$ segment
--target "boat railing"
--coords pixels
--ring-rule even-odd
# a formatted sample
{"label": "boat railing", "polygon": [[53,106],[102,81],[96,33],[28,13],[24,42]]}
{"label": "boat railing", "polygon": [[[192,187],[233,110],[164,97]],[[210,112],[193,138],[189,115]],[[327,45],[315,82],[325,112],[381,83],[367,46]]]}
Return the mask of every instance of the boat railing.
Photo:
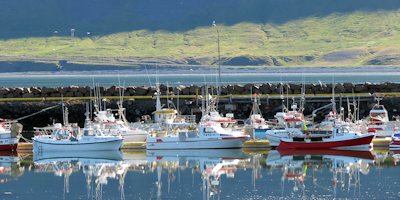
{"label": "boat railing", "polygon": [[196,116],[194,115],[177,115],[174,121],[180,123],[196,123]]}
{"label": "boat railing", "polygon": [[35,135],[51,135],[52,132],[58,128],[52,127],[33,127]]}

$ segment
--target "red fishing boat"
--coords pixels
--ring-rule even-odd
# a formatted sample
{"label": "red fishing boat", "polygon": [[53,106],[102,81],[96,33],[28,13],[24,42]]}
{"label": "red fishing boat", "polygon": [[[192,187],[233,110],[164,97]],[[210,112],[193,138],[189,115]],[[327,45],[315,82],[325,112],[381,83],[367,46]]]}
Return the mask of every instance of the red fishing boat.
{"label": "red fishing boat", "polygon": [[351,132],[347,131],[346,133],[341,126],[340,128],[335,128],[332,135],[328,137],[323,137],[301,138],[281,138],[281,142],[277,148],[280,149],[369,149],[371,143],[373,138],[374,138],[374,134],[363,134]]}
{"label": "red fishing boat", "polygon": [[0,120],[0,151],[13,151],[17,149],[18,141],[19,139],[17,135],[16,134],[12,134],[11,128],[11,124],[5,120],[1,119]]}
{"label": "red fishing boat", "polygon": [[390,149],[393,150],[400,150],[400,133],[396,133],[392,135],[392,141],[389,146]]}

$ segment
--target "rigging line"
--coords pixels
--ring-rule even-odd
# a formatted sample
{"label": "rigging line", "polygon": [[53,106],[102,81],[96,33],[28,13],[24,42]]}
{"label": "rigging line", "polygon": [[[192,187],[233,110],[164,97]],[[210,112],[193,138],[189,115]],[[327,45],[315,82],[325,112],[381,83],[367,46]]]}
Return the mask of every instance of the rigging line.
{"label": "rigging line", "polygon": [[17,121],[25,119],[30,117],[41,113],[46,111],[57,107],[61,105],[62,104],[57,104],[57,105],[46,108],[43,109],[39,111],[23,117],[18,118],[14,120],[11,121],[13,122],[17,122]]}
{"label": "rigging line", "polygon": [[149,86],[152,87],[151,79],[150,79],[147,67],[147,65],[144,65],[147,77],[149,82]]}

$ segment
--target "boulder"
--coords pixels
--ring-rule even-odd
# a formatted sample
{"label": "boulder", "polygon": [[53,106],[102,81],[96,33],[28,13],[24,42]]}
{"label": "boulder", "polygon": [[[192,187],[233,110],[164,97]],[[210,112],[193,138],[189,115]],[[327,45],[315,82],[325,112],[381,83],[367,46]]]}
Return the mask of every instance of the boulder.
{"label": "boulder", "polygon": [[0,88],[0,95],[5,95],[9,93],[10,91],[10,89],[8,88]]}
{"label": "boulder", "polygon": [[32,98],[36,96],[32,93],[25,93],[21,96],[24,98]]}
{"label": "boulder", "polygon": [[[149,88],[147,87],[141,86],[143,87],[137,87],[136,90],[136,95],[142,96],[147,95]],[[154,95],[154,94],[155,93],[151,94]]]}
{"label": "boulder", "polygon": [[354,91],[354,92],[361,93],[363,93],[368,92],[367,87],[363,84],[357,84],[356,86],[355,84]]}

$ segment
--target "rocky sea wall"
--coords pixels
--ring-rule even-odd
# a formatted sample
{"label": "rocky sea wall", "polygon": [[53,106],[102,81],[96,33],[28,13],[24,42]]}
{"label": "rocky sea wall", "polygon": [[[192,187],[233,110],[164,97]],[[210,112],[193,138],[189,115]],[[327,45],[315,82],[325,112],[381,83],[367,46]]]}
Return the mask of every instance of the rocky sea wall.
{"label": "rocky sea wall", "polygon": [[[89,97],[92,91],[90,87],[68,86],[70,87],[60,87],[56,88],[40,87],[20,88],[22,87],[10,88],[0,88],[0,98],[14,98],[53,97]],[[258,94],[279,94],[283,92],[289,94],[300,94],[303,85],[299,84],[247,84],[243,85],[227,85],[221,86],[221,95],[235,94],[238,95],[255,93]],[[371,94],[379,92],[385,93],[390,92],[400,92],[400,83],[368,83],[360,84],[345,83],[341,84],[335,84],[335,93],[371,93]],[[201,88],[205,86],[198,86],[194,85],[190,86],[184,86],[168,87],[165,85],[160,85],[160,87],[162,94],[166,94],[167,88],[171,94],[190,95],[197,95],[201,93]],[[155,92],[154,88],[142,86],[129,86],[124,88],[124,92],[125,96],[153,96]],[[305,84],[304,86],[306,94],[328,94],[332,92],[332,84]],[[110,87],[100,87],[100,91],[103,96],[119,96],[119,90],[117,86],[112,86]]]}
{"label": "rocky sea wall", "polygon": [[[90,97],[91,87],[83,87],[72,86],[61,88],[38,88],[34,87],[30,88],[0,88],[0,118],[15,119],[37,112],[43,109],[60,103],[59,99],[56,101],[45,98],[54,97]],[[126,109],[126,116],[129,122],[140,121],[143,115],[150,115],[155,109],[155,105],[154,88],[142,87],[126,87],[124,92],[126,96],[133,96],[125,98],[123,105]],[[191,86],[187,87],[181,86],[179,87],[169,88],[170,93],[176,96],[169,95],[170,99],[180,111],[183,115],[195,114],[199,120],[201,113],[201,99],[193,97],[178,98],[177,94],[184,95],[201,95],[201,86]],[[343,93],[393,93],[400,92],[400,84],[393,83],[375,84],[366,83],[364,84],[336,84],[335,89],[336,94]],[[282,87],[279,85],[269,84],[255,85],[249,84],[247,85],[233,85],[223,86],[221,90],[222,95],[227,94],[232,94],[237,95],[254,93],[275,95],[280,93]],[[249,96],[238,100],[226,98],[221,100],[218,110],[223,114],[230,113],[234,113],[235,118],[240,119],[246,119],[251,112],[252,104]],[[32,130],[33,127],[38,127],[45,126],[54,122],[61,122],[62,118],[61,106],[20,121],[24,126],[26,130]],[[280,99],[279,95],[274,98],[261,98],[259,107],[265,118],[272,118],[276,112],[281,111],[283,106],[289,105],[294,101],[299,103],[300,97]],[[69,109],[69,118],[70,122],[76,122],[83,126],[85,109],[88,100],[67,100],[65,102]],[[312,111],[329,103],[331,97],[307,96],[304,113],[306,115],[310,115]],[[399,115],[400,107],[400,98],[394,95],[384,97],[381,103],[387,108],[390,117]],[[365,117],[376,101],[373,95],[364,95],[364,98],[359,101],[360,117]],[[332,85],[305,85],[306,94],[330,94]],[[292,84],[284,85],[284,93],[295,94],[300,94],[302,85]],[[342,98],[336,97],[337,107],[343,107],[346,114],[348,100],[352,102],[359,99],[352,97],[348,98],[344,96]],[[101,88],[101,92],[107,99],[107,96],[118,96],[119,92],[118,87],[113,86],[108,88]],[[117,99],[108,99],[104,102],[108,108],[117,109]],[[327,111],[318,113],[317,119],[321,120]],[[166,93],[168,87],[161,85],[162,94]],[[134,96],[148,96],[150,98],[141,99]],[[167,105],[167,100],[163,97],[162,103]],[[7,98],[20,98],[18,99],[11,99],[7,100]]]}

